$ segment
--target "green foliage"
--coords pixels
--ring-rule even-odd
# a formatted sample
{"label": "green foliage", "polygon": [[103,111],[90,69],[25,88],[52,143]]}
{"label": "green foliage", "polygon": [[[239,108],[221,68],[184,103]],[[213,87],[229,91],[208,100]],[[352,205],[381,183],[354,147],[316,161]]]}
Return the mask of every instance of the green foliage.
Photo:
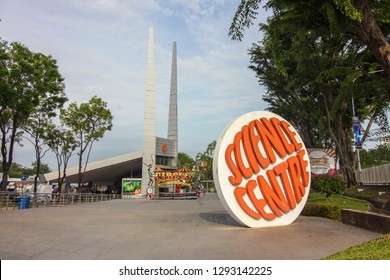
{"label": "green foliage", "polygon": [[325,194],[327,200],[330,196],[334,194],[342,194],[346,188],[346,184],[342,178],[338,176],[318,175],[312,177],[311,186],[312,189],[317,192]]}
{"label": "green foliage", "polygon": [[[363,199],[359,199],[346,196],[345,197],[345,193],[342,195],[333,195],[331,198],[331,202],[336,204],[342,209],[352,209],[364,211],[368,211],[368,206],[367,201]],[[320,193],[312,192],[311,192],[308,198],[307,202],[310,203],[323,203],[328,202],[325,195]]]}
{"label": "green foliage", "polygon": [[201,180],[212,180],[213,178],[213,159],[214,151],[216,146],[216,142],[215,140],[209,144],[205,152],[203,153],[198,153],[196,157],[196,175],[195,173],[196,178],[200,177]]}
{"label": "green foliage", "polygon": [[368,188],[368,187],[363,190],[359,189],[359,187],[352,187],[346,189],[344,195],[350,197],[357,199],[368,200],[375,198],[379,196],[379,192],[377,192],[381,189],[375,188]]}
{"label": "green foliage", "polygon": [[47,173],[51,172],[51,171],[50,167],[46,164],[42,162],[39,163],[39,173],[37,172],[38,170],[38,165],[37,161],[33,161],[35,162],[32,162],[32,174],[30,175],[43,174]]}
{"label": "green foliage", "polygon": [[378,145],[376,148],[367,150],[363,149],[360,151],[360,155],[361,167],[364,168],[375,166],[383,164],[388,163],[390,162],[390,146],[388,145]]}
{"label": "green foliage", "polygon": [[78,183],[80,187],[82,179],[83,154],[88,150],[84,166],[84,170],[86,169],[93,143],[100,140],[104,135],[106,131],[110,131],[112,128],[112,123],[113,117],[110,110],[107,107],[107,103],[97,96],[93,96],[87,103],[81,103],[79,106],[76,102],[72,103],[65,109],[60,109],[60,117],[61,123],[69,128],[74,137],[75,142],[79,148],[79,178]]}
{"label": "green foliage", "polygon": [[186,168],[192,170],[195,164],[195,162],[193,158],[187,154],[182,152],[179,152],[178,155],[178,162],[179,168]]}
{"label": "green foliage", "polygon": [[258,13],[257,11],[259,7],[261,0],[242,0],[237,9],[237,11],[234,16],[233,21],[230,27],[229,34],[233,40],[242,40],[243,36],[243,31],[249,27],[253,24],[253,20],[256,19]]}
{"label": "green foliage", "polygon": [[390,260],[390,234],[387,234],[380,237],[370,241],[365,242],[357,246],[352,247],[345,250],[329,256],[322,259],[327,260]]}
{"label": "green foliage", "polygon": [[[10,169],[9,173],[9,177],[12,178],[20,178],[23,176],[28,176],[26,177],[32,176],[37,174],[36,162],[33,162],[31,167],[29,168],[17,163],[13,162]],[[48,165],[49,164],[41,163],[41,174],[46,173],[51,171]],[[0,163],[0,172],[3,172],[2,167],[1,160]]]}
{"label": "green foliage", "polygon": [[302,215],[309,216],[314,216],[326,218],[338,221],[341,221],[341,209],[336,203],[332,202],[314,202],[316,203],[307,202],[305,206],[301,213]]}
{"label": "green foliage", "polygon": [[351,0],[333,0],[341,12],[347,16],[349,18],[353,20],[361,21],[362,20],[362,16],[360,12],[356,10],[354,6],[352,5]]}
{"label": "green foliage", "polygon": [[[22,139],[23,129],[31,133],[30,127],[34,130],[33,134],[37,135],[41,130],[39,123],[42,119],[37,117],[38,112],[43,113],[45,120],[54,116],[54,110],[60,106],[65,102],[63,79],[59,73],[56,60],[49,56],[39,53],[34,53],[22,44],[15,42],[8,44],[8,42],[0,40],[0,128],[2,135],[1,146],[2,166],[4,174],[2,188],[5,189],[5,181],[11,166],[13,159],[13,153],[15,145],[20,143]],[[36,161],[40,161],[39,157]]]}
{"label": "green foliage", "polygon": [[[307,147],[331,147],[337,150],[341,170],[348,182],[355,183],[355,160],[351,143],[352,134],[351,125],[352,108],[351,99],[353,94],[356,113],[362,121],[381,123],[384,116],[389,105],[389,90],[388,81],[383,78],[383,73],[376,71],[382,69],[379,65],[378,56],[373,54],[372,41],[369,48],[356,30],[351,18],[356,10],[349,0],[307,1],[294,1],[278,0],[276,1],[263,1],[267,7],[273,11],[273,15],[268,18],[266,23],[260,25],[260,30],[264,35],[262,41],[255,43],[249,51],[251,58],[251,69],[255,71],[258,82],[268,90],[262,99],[269,104],[268,109],[288,120],[299,132]],[[229,33],[235,39],[241,39],[243,30],[253,23],[260,1],[242,0],[238,8]],[[374,1],[373,5],[375,12],[380,18],[385,18],[386,3]],[[389,34],[389,24],[382,20],[379,27],[383,29],[385,34]]]}

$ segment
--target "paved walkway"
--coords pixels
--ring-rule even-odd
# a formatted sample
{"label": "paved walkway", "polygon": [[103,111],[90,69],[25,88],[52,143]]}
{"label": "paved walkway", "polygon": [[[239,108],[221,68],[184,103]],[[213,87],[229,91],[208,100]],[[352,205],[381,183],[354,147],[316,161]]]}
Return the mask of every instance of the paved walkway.
{"label": "paved walkway", "polygon": [[5,260],[35,259],[42,260],[92,260],[99,259],[170,260],[174,259],[193,260],[225,259],[234,260],[256,259],[275,260],[293,259],[297,260],[318,259],[347,248],[378,237],[377,233],[322,218],[300,216],[291,226],[255,229],[243,227],[236,223],[227,213],[215,194],[209,194],[197,200],[115,200],[61,207],[35,208],[0,212],[0,259]]}

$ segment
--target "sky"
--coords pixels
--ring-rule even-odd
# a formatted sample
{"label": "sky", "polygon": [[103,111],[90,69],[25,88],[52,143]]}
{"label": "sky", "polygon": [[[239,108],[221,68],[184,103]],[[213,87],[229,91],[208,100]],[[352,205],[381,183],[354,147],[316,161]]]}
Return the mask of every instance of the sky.
{"label": "sky", "polygon": [[[267,105],[261,99],[266,90],[259,85],[254,72],[248,68],[250,64],[248,50],[254,42],[261,40],[261,34],[256,25],[246,30],[243,41],[233,41],[228,35],[229,27],[240,0],[103,0],[0,0],[0,38],[9,42],[19,41],[32,51],[50,55],[55,59],[65,83],[68,102],[85,103],[95,95],[106,101],[114,117],[112,130],[107,132],[93,147],[90,162],[142,150],[144,101],[146,82],[148,31],[151,26],[154,31],[154,41],[157,137],[167,137],[170,80],[173,42],[177,44],[179,141],[179,150],[193,157],[206,151],[208,144],[215,140],[232,120],[248,112],[266,109]],[[28,167],[35,161],[33,145],[24,140],[23,147],[16,147],[13,161]],[[54,154],[47,154],[42,160],[55,171],[56,163]],[[266,10],[260,10],[257,22],[265,22],[267,15]],[[69,165],[77,165],[75,155]]]}

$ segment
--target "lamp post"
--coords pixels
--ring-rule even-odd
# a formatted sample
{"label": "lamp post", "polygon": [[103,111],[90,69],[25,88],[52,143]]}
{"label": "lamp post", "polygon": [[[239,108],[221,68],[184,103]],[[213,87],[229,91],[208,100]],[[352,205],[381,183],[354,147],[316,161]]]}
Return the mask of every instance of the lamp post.
{"label": "lamp post", "polygon": [[[355,116],[355,112],[354,95],[352,91],[352,123],[355,139],[355,145],[356,157],[358,168],[358,176],[357,180],[359,185],[361,182],[361,169],[360,154],[360,150],[362,147],[361,137],[362,138],[360,127],[360,122],[359,117]],[[367,72],[367,74],[371,74],[385,71],[383,70],[375,70],[377,71],[373,71]],[[352,83],[354,83],[358,78],[357,76],[353,81]]]}

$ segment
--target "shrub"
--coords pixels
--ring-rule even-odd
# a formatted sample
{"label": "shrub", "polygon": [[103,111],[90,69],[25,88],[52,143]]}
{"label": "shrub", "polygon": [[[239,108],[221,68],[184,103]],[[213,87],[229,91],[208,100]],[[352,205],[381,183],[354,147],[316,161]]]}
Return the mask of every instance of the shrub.
{"label": "shrub", "polygon": [[342,194],[346,188],[346,184],[342,178],[338,176],[320,175],[316,175],[312,177],[311,186],[312,189],[317,192],[325,194],[326,198],[327,201],[331,195],[334,194]]}
{"label": "shrub", "polygon": [[318,202],[314,203],[307,203],[301,213],[302,215],[309,216],[315,216],[327,218],[334,220],[341,221],[341,209],[337,204],[329,202]]}

